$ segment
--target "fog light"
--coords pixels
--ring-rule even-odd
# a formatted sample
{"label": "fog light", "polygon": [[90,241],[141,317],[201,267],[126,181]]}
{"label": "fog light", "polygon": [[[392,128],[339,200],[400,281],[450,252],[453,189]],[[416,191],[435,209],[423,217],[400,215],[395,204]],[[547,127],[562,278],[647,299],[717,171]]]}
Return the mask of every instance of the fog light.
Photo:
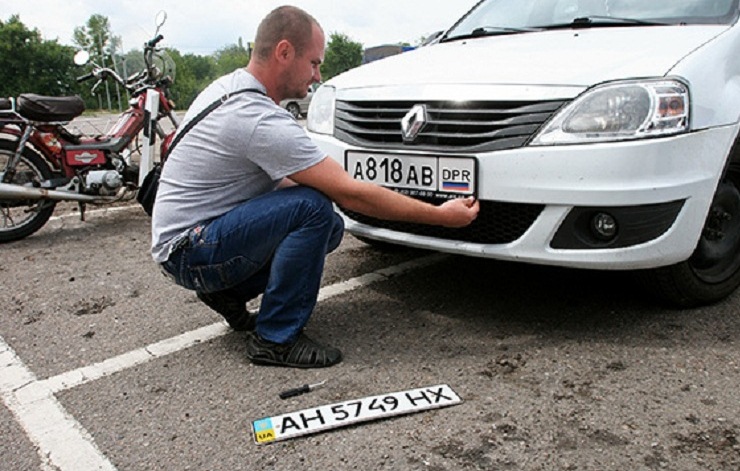
{"label": "fog light", "polygon": [[597,239],[605,241],[613,240],[617,233],[618,229],[616,220],[611,214],[600,212],[594,215],[591,220],[591,229],[593,234]]}

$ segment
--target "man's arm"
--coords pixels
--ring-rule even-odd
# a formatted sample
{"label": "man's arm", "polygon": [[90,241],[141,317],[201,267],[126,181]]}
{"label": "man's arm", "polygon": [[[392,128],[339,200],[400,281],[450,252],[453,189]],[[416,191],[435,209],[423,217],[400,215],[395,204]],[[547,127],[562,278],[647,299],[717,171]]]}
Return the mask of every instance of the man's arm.
{"label": "man's arm", "polygon": [[284,178],[280,181],[275,189],[279,189],[288,188],[297,185],[297,183],[289,178],[285,177],[287,178]]}
{"label": "man's arm", "polygon": [[450,227],[463,227],[469,225],[477,216],[479,209],[479,202],[472,197],[450,200],[438,206],[433,205],[403,195],[377,185],[353,179],[341,166],[328,156],[317,164],[307,169],[291,175],[290,179],[298,183],[321,191],[340,206],[376,218],[420,223]]}

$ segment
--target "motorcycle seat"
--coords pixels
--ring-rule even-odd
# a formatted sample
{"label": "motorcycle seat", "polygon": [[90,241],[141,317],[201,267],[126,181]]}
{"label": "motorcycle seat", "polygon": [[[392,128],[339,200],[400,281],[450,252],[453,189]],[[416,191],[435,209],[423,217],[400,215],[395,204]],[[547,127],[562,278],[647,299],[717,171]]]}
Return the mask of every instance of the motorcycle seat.
{"label": "motorcycle seat", "polygon": [[57,121],[70,121],[76,117],[81,115],[85,109],[84,101],[79,96],[53,97],[27,93],[19,95],[16,101],[17,105],[17,112],[25,118],[34,121],[52,122]]}
{"label": "motorcycle seat", "polygon": [[64,146],[66,150],[102,150],[106,151],[119,152],[125,148],[129,141],[120,137],[112,137],[98,136],[91,139],[83,140],[84,139],[79,139],[77,144]]}

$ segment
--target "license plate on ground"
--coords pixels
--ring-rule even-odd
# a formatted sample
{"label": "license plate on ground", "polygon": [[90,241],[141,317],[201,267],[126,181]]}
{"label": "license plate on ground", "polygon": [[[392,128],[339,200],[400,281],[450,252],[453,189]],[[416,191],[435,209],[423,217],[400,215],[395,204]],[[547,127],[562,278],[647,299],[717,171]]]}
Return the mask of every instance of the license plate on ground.
{"label": "license plate on ground", "polygon": [[448,385],[443,384],[357,399],[298,411],[272,417],[263,418],[252,422],[253,437],[257,444],[264,444],[288,439],[357,423],[455,405],[463,401]]}
{"label": "license plate on ground", "polygon": [[385,186],[410,196],[423,197],[450,198],[475,194],[477,181],[476,159],[468,157],[449,157],[435,156],[347,151],[345,158],[345,169],[353,178]]}

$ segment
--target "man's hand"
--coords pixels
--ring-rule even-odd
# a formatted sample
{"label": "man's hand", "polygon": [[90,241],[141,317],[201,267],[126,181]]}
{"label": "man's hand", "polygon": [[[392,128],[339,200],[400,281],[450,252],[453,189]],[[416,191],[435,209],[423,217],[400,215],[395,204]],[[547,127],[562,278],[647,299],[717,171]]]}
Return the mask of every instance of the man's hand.
{"label": "man's hand", "polygon": [[438,207],[443,213],[444,222],[441,224],[446,227],[457,228],[467,226],[475,220],[478,214],[480,207],[479,201],[470,195],[470,197],[453,199],[445,202]]}
{"label": "man's hand", "polygon": [[326,195],[341,207],[373,217],[389,220],[410,222],[442,226],[454,228],[467,226],[477,217],[479,210],[479,203],[473,196],[450,200],[438,206],[408,197],[389,189],[373,184],[353,179],[339,164],[330,157],[326,158],[313,166],[291,175],[290,179],[300,184],[317,189]]}

